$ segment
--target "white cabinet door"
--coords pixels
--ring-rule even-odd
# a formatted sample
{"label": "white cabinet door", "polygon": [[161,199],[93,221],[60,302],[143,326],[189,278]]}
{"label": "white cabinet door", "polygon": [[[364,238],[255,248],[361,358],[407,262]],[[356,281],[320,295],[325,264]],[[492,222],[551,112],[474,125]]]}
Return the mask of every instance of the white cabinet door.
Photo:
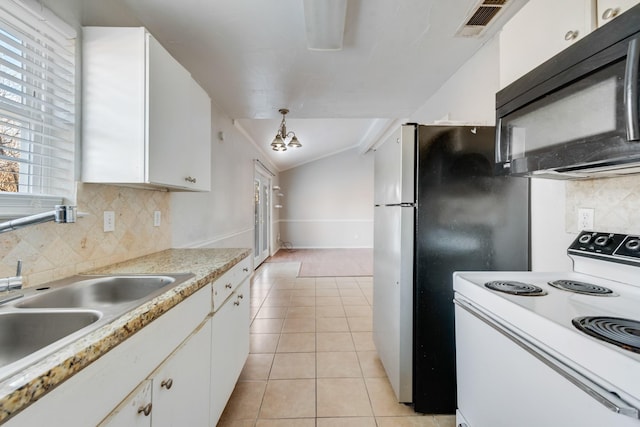
{"label": "white cabinet door", "polygon": [[640,2],[639,0],[597,0],[597,26],[600,27],[613,19]]}
{"label": "white cabinet door", "polygon": [[186,175],[191,177],[196,181],[191,183],[191,188],[202,191],[209,191],[211,188],[211,162],[211,101],[207,93],[200,87],[196,81],[192,79],[190,82],[190,96],[189,104],[185,111],[189,114],[189,118],[191,125],[188,139],[185,143],[185,156],[183,161],[185,161],[184,170]]}
{"label": "white cabinet door", "polygon": [[225,304],[211,318],[212,325],[211,390],[211,425],[215,426],[221,415],[232,392],[249,353],[250,296],[249,291],[249,282],[247,278],[229,298]]}
{"label": "white cabinet door", "polygon": [[210,368],[211,332],[211,323],[208,319],[203,325],[164,362],[152,376],[153,389],[152,396],[153,406],[152,423],[153,427],[177,426],[206,426],[209,422],[209,390]]}
{"label": "white cabinet door", "polygon": [[152,384],[151,380],[145,380],[108,416],[99,425],[99,427],[151,427],[151,412],[153,411],[152,400]]}
{"label": "white cabinet door", "polygon": [[591,0],[531,0],[520,11],[505,24],[500,35],[500,87],[504,87],[583,37],[592,31],[593,12]]}
{"label": "white cabinet door", "polygon": [[185,148],[189,146],[189,135],[190,123],[189,114],[190,74],[152,37],[148,34],[148,104],[149,112],[148,119],[149,180],[153,183],[185,186],[189,185],[184,169],[186,163],[184,159],[187,155]]}
{"label": "white cabinet door", "polygon": [[209,97],[185,69],[143,28],[85,27],[83,34],[83,147],[82,180],[86,182],[109,183],[129,185],[143,185],[181,190],[210,191],[210,162],[211,109]]}
{"label": "white cabinet door", "polygon": [[145,181],[145,172],[146,155],[145,148],[146,130],[145,125],[146,95],[145,72],[146,68],[145,41],[145,28],[134,28],[86,27],[83,31],[83,68],[82,73],[83,83],[82,128],[83,137],[82,146],[82,180],[86,182],[119,183],[141,183]]}

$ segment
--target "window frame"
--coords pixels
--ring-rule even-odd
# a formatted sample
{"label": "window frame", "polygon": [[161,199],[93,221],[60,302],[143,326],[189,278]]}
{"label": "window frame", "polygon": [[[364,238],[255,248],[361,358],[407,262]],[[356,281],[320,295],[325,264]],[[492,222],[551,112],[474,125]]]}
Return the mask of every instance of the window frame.
{"label": "window frame", "polygon": [[[0,59],[4,76],[0,73],[0,90],[15,84],[11,91],[21,101],[11,104],[10,97],[0,96],[0,117],[6,117],[14,128],[20,127],[18,139],[21,162],[18,183],[18,192],[0,191],[0,219],[10,219],[51,210],[58,204],[75,204],[78,172],[78,152],[80,105],[79,98],[79,43],[77,31],[35,0],[13,0],[0,5],[0,51],[4,53]],[[40,127],[34,117],[40,117]],[[8,66],[8,62],[14,63],[13,67]],[[14,60],[9,61],[10,56],[14,56]],[[5,160],[11,161],[9,155]]]}

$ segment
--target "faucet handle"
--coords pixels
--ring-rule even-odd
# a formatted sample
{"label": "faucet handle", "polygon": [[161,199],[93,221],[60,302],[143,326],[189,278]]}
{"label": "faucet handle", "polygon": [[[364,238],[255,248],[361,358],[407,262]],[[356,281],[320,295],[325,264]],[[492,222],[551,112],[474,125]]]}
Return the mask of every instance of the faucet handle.
{"label": "faucet handle", "polygon": [[22,268],[22,262],[23,261],[19,260],[17,261],[16,276],[16,277],[20,277],[21,276]]}

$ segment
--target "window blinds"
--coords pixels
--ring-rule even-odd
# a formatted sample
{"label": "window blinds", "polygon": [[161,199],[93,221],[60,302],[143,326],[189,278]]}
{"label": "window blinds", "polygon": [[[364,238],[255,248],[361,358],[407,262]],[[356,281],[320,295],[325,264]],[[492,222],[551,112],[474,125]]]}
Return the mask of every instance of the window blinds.
{"label": "window blinds", "polygon": [[5,0],[0,5],[0,216],[7,217],[23,215],[50,209],[55,204],[60,204],[64,198],[74,198],[75,158],[75,54],[76,34],[74,30],[34,0]]}

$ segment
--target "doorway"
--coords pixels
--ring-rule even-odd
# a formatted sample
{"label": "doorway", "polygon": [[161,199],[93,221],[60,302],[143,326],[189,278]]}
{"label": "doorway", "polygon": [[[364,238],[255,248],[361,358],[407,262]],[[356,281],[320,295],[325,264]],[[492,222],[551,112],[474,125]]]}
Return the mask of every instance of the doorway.
{"label": "doorway", "polygon": [[256,166],[254,180],[254,268],[256,268],[270,256],[270,235],[271,231],[270,204],[270,199],[271,177],[267,175]]}

